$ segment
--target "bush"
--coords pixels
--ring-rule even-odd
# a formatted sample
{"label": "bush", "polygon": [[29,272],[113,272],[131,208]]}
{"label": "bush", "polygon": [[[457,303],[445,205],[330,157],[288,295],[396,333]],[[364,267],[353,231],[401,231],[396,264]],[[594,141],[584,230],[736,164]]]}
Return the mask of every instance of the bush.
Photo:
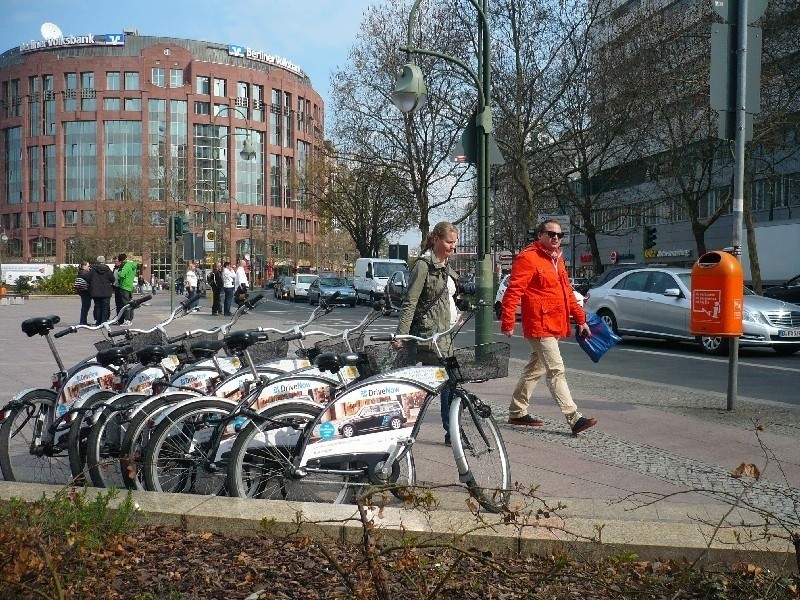
{"label": "bush", "polygon": [[13,291],[18,294],[22,294],[26,295],[30,293],[32,289],[31,280],[31,276],[20,276],[14,283]]}
{"label": "bush", "polygon": [[74,287],[75,278],[77,277],[77,268],[73,266],[67,266],[56,270],[53,275],[45,278],[39,283],[39,290],[44,293],[59,295],[65,295],[76,294]]}

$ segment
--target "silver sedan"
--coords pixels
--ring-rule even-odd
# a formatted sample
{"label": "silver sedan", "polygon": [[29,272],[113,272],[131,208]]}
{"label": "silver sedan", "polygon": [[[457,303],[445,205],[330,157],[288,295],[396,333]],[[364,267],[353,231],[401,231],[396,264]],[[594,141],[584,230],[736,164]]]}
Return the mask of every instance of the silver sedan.
{"label": "silver sedan", "polygon": [[[611,329],[622,336],[637,336],[682,341],[697,341],[705,352],[712,354],[726,354],[728,350],[728,339],[724,337],[695,336],[690,333],[691,273],[690,269],[666,268],[644,268],[625,272],[590,290],[586,298],[585,308],[600,315]],[[779,354],[790,355],[800,351],[800,306],[757,295],[745,288],[743,307],[743,333],[740,339],[740,346],[770,347]]]}

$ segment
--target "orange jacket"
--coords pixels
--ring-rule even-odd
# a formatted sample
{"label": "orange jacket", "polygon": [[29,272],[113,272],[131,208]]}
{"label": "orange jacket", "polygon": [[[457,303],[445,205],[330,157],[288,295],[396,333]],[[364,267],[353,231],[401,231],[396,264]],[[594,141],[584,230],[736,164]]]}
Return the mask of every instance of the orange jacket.
{"label": "orange jacket", "polygon": [[523,249],[513,262],[509,283],[502,300],[501,331],[513,331],[517,306],[522,301],[521,314],[524,338],[554,337],[566,337],[570,335],[570,314],[577,324],[583,324],[586,320],[585,313],[576,301],[563,260],[560,254],[554,259],[550,256],[549,252],[536,242]]}

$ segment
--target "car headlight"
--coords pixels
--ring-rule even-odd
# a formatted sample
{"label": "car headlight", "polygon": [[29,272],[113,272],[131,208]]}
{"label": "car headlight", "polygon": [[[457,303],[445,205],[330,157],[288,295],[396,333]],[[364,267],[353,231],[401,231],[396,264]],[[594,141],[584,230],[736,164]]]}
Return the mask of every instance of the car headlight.
{"label": "car headlight", "polygon": [[746,308],[743,308],[743,313],[742,320],[761,324],[765,325],[769,325],[768,320],[760,312],[756,311],[747,310]]}
{"label": "car headlight", "polygon": [[379,292],[383,292],[384,290],[384,285],[378,284],[377,283],[376,290]]}

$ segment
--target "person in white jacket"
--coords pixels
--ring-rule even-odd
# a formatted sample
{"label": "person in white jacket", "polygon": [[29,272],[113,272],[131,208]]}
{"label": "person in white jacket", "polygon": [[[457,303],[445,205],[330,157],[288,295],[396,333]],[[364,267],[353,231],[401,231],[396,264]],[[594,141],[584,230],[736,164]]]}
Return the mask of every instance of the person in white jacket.
{"label": "person in white jacket", "polygon": [[[245,259],[239,259],[238,266],[236,271],[235,288],[235,294],[238,295],[244,291],[243,297],[245,297],[248,290],[248,284],[247,275],[245,269],[247,262]],[[237,305],[241,306],[242,303],[237,301]]]}
{"label": "person in white jacket", "polygon": [[223,265],[223,269],[222,273],[223,281],[224,301],[223,312],[224,316],[231,316],[231,308],[236,288],[236,273],[229,262],[225,261]]}

